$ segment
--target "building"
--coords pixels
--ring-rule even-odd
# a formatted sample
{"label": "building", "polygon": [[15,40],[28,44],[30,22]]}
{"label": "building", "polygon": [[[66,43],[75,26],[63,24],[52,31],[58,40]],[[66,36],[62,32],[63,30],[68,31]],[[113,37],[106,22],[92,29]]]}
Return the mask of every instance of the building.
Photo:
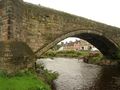
{"label": "building", "polygon": [[77,51],[82,50],[94,50],[92,51],[97,50],[98,50],[98,49],[94,47],[94,46],[87,42],[83,40],[77,40],[74,42],[71,41],[68,43],[63,44],[62,42],[62,49],[60,50],[73,50]]}

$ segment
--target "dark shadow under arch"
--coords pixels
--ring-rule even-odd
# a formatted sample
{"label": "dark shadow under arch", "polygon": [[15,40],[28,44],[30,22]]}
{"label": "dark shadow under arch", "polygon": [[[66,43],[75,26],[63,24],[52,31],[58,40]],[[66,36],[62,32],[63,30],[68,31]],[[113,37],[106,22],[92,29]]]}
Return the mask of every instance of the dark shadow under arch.
{"label": "dark shadow under arch", "polygon": [[103,35],[103,33],[97,31],[89,30],[77,30],[72,32],[66,33],[66,34],[59,37],[47,45],[43,48],[42,49],[38,49],[35,53],[36,55],[39,51],[40,52],[39,55],[41,55],[54,46],[61,41],[69,37],[75,37],[80,38],[84,40],[85,40],[93,45],[100,50],[101,53],[106,57],[110,59],[114,59],[116,55],[115,55],[118,49],[117,46],[117,44],[109,38]]}
{"label": "dark shadow under arch", "polygon": [[80,38],[84,40],[85,40],[93,45],[99,49],[102,54],[106,57],[111,59],[112,58],[116,58],[114,57],[116,53],[116,52],[118,49],[115,44],[108,39],[106,37],[95,34],[89,33],[82,33],[78,35],[73,36],[76,37]]}

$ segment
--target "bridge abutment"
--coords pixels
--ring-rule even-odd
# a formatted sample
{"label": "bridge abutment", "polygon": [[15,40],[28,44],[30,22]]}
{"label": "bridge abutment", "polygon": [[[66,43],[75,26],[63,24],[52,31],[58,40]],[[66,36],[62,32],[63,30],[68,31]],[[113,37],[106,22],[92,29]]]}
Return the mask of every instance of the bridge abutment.
{"label": "bridge abutment", "polygon": [[[31,68],[35,67],[34,66],[35,59],[33,55],[34,55],[32,51],[25,43],[21,42],[0,42],[0,70],[3,70],[7,72],[8,73],[16,73],[16,72],[25,70]],[[30,57],[32,58],[29,58]]]}

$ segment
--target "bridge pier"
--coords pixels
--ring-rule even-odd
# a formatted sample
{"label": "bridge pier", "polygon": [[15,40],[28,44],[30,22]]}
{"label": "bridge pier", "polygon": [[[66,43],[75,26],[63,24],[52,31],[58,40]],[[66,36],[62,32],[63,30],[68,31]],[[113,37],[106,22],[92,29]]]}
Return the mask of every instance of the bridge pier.
{"label": "bridge pier", "polygon": [[115,54],[115,56],[114,54],[115,59],[120,60],[120,48],[118,48],[118,49]]}
{"label": "bridge pier", "polygon": [[[0,70],[3,70],[7,72],[8,73],[14,73],[19,71],[24,70],[31,68],[33,68],[35,60],[34,55],[32,51],[25,43],[21,42],[0,42]],[[33,58],[28,58],[31,56]]]}

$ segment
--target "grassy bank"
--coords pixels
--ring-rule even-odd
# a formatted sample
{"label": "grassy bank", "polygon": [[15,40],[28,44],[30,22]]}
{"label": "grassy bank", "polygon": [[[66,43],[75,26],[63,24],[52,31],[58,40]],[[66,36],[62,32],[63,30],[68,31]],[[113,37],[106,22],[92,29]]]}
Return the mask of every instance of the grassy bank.
{"label": "grassy bank", "polygon": [[78,59],[82,57],[83,58],[87,60],[85,61],[86,63],[97,64],[104,64],[104,63],[106,59],[104,56],[103,58],[103,56],[100,52],[96,52],[84,51],[53,51],[51,50],[47,52],[42,56],[44,57],[48,57],[46,58],[51,57],[49,58],[54,57],[65,57],[74,58],[78,58]]}
{"label": "grassy bank", "polygon": [[51,88],[50,83],[47,83],[53,81],[56,77],[56,75],[48,71],[45,71],[39,76],[35,73],[28,71],[27,71],[23,73],[24,72],[16,73],[17,74],[10,76],[12,75],[9,75],[6,73],[2,71],[0,71],[0,90],[51,90]]}
{"label": "grassy bank", "polygon": [[49,51],[45,53],[42,57],[67,57],[76,58],[85,56],[89,55],[89,51],[55,51],[49,50]]}

